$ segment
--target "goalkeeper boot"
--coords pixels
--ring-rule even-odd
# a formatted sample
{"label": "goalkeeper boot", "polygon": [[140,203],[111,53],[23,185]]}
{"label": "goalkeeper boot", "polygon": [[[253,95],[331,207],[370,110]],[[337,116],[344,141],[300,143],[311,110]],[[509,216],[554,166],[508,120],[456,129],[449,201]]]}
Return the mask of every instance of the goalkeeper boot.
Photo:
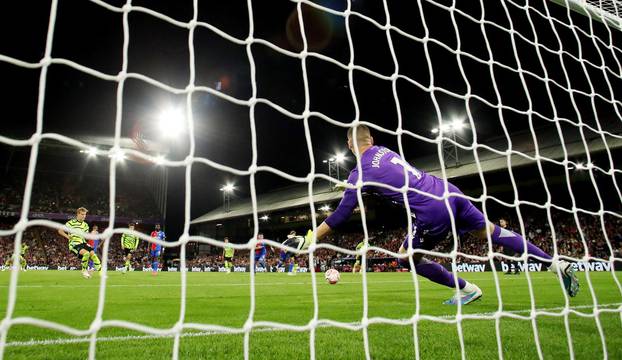
{"label": "goalkeeper boot", "polygon": [[483,294],[480,288],[473,284],[467,282],[467,284],[464,288],[460,290],[458,294],[447,300],[442,303],[448,305],[456,305],[459,303],[462,305],[467,305],[481,298]]}
{"label": "goalkeeper boot", "polygon": [[563,261],[562,260],[559,264],[560,273],[562,278],[563,283],[567,293],[571,297],[575,297],[579,291],[579,282],[576,276],[574,266],[570,263]]}

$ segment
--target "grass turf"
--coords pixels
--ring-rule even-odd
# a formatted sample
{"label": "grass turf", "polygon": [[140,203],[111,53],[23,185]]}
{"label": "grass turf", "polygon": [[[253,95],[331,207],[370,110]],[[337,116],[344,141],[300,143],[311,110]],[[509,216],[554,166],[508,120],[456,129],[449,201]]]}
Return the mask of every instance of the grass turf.
{"label": "grass turf", "polygon": [[[14,317],[31,317],[56,322],[80,329],[88,329],[97,309],[99,278],[84,280],[77,271],[32,271],[20,274]],[[154,278],[149,273],[133,272],[126,275],[109,273],[103,320],[124,320],[160,328],[170,328],[179,321],[181,292],[179,273],[162,273]],[[249,274],[187,273],[185,323],[197,323],[242,328],[249,317],[250,301]],[[314,307],[310,274],[303,274],[293,277],[280,273],[261,273],[256,276],[254,320],[306,325],[313,316]],[[508,359],[538,358],[534,338],[535,327],[544,358],[570,357],[563,317],[539,316],[534,321],[502,317],[498,324],[503,356]],[[8,334],[4,355],[6,359],[83,359],[87,357],[89,345],[87,338],[78,338],[56,331],[29,325],[12,325]],[[411,275],[406,273],[368,273],[368,316],[408,320],[416,311],[415,292]],[[147,358],[168,359],[172,357],[174,342],[173,337],[157,337],[119,327],[106,327],[97,334],[96,357],[104,359]],[[463,308],[464,313],[482,314],[497,311],[498,295],[502,298],[504,311],[528,317],[531,305],[526,276],[499,276],[501,293],[497,294],[492,273],[461,273],[463,277],[479,285],[485,293],[483,299]],[[342,274],[341,283],[329,286],[318,274],[319,318],[359,324],[363,316],[363,291],[361,275]],[[256,327],[249,336],[250,356],[256,359],[309,359],[310,332],[275,331]],[[179,342],[180,359],[242,359],[244,349],[244,334],[206,334],[188,329]],[[369,350],[373,359],[403,359],[416,357],[412,325],[371,324],[368,328]],[[418,348],[422,358],[461,358],[458,325],[421,320],[417,325]],[[315,351],[317,359],[360,359],[365,357],[363,332],[323,326],[315,331]],[[466,357],[474,359],[499,357],[495,320],[465,320],[461,324]],[[570,314],[568,318],[574,354],[578,358],[603,358],[603,348],[595,318]],[[442,316],[450,321],[457,308],[441,305],[442,301],[452,295],[452,291],[419,277],[420,314]],[[565,301],[559,285],[552,273],[531,273],[536,308],[559,312]],[[620,313],[603,312],[599,316],[609,358],[622,358],[622,323]],[[590,273],[598,303],[608,309],[620,309],[622,298],[611,273]],[[569,305],[584,314],[593,314],[593,300],[584,276],[580,274],[582,288],[578,296]],[[0,273],[0,312],[6,313],[9,272]]]}

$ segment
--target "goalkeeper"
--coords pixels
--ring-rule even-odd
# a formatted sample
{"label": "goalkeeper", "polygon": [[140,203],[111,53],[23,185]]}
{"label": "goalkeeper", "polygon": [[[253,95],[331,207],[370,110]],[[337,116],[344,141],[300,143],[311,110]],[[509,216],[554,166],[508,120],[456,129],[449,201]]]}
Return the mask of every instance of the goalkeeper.
{"label": "goalkeeper", "polygon": [[[90,278],[91,276],[87,270],[89,259],[93,261],[94,266],[97,271],[101,271],[101,264],[100,260],[91,247],[87,243],[84,237],[76,233],[67,234],[63,229],[59,229],[58,233],[69,241],[68,247],[70,252],[77,256],[81,262],[82,274],[84,278]],[[85,221],[86,215],[88,211],[85,207],[81,207],[77,209],[75,218],[69,220],[65,225],[68,228],[74,231],[79,231],[86,234],[89,230],[89,226]]]}
{"label": "goalkeeper", "polygon": [[[131,261],[133,253],[135,252],[137,248],[139,243],[139,238],[136,236],[128,233],[122,235],[121,240],[122,249],[124,254],[124,261],[125,259],[124,267],[122,273],[124,274],[131,269]],[[132,224],[128,225],[129,230],[134,231],[136,225]]]}
{"label": "goalkeeper", "polygon": [[[412,238],[407,237],[399,249],[399,253],[405,253],[411,243],[414,248],[432,250],[451,230],[450,216],[454,218],[457,231],[460,235],[468,233],[480,239],[487,239],[487,230],[491,234],[492,242],[521,254],[526,251],[529,255],[535,255],[541,258],[551,271],[560,272],[567,295],[574,297],[578,293],[579,284],[572,265],[564,261],[553,261],[552,257],[531,243],[527,242],[518,234],[495,225],[486,219],[480,210],[475,207],[468,199],[458,196],[452,196],[447,199],[452,212],[451,216],[445,202],[415,191],[408,191],[408,204],[413,215]],[[443,196],[445,189],[445,181],[416,169],[410,165],[396,153],[382,146],[375,146],[369,128],[360,124],[357,128],[356,139],[353,139],[353,127],[348,130],[347,140],[349,149],[354,153],[357,146],[360,157],[363,181],[381,183],[397,188],[407,187],[436,196]],[[338,207],[317,229],[316,240],[321,239],[348,219],[357,205],[357,190],[347,188]],[[456,286],[452,273],[439,264],[423,258],[419,252],[412,256],[416,273],[434,282],[452,288]],[[452,306],[460,302],[464,306],[482,297],[482,292],[477,286],[458,277],[459,294],[444,302]],[[367,185],[363,188],[395,203],[404,204],[403,193],[383,187]],[[347,183],[356,184],[360,175],[356,167],[350,173]],[[453,184],[447,183],[450,195],[462,195],[461,191]],[[406,259],[400,259],[401,264],[410,264]],[[405,173],[408,181],[405,183]]]}

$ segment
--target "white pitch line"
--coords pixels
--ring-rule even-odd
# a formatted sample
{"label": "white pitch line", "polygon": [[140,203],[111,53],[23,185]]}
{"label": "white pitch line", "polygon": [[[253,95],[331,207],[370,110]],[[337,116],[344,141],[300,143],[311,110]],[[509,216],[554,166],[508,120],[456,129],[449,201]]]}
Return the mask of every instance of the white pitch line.
{"label": "white pitch line", "polygon": [[[99,284],[87,285],[50,285],[46,284],[36,285],[19,285],[18,283],[17,288],[99,288]],[[110,284],[105,287],[109,288],[140,287],[180,287],[181,283],[175,283],[173,284]],[[243,283],[213,283],[191,284],[185,285],[188,287],[222,287],[245,286],[249,286],[249,282]],[[310,281],[306,282],[279,282],[257,283],[254,285],[259,286],[299,285],[309,285],[313,284]],[[414,283],[411,279],[407,280],[379,280],[378,283],[386,284],[387,283],[393,283],[397,284],[402,283]],[[494,282],[494,279],[486,278],[475,278],[470,275],[469,280],[481,282]],[[339,284],[362,284],[362,281],[340,281]],[[526,280],[522,277],[505,278],[504,281],[509,280],[511,281]],[[0,288],[8,288],[10,285],[0,285]],[[376,282],[368,280],[368,282],[374,283]]]}
{"label": "white pitch line", "polygon": [[[6,342],[5,347],[22,347],[46,345],[61,345],[81,343],[88,343],[92,339],[89,337],[80,337],[78,338],[61,338],[50,340],[35,340]],[[97,342],[109,342],[138,340],[159,339],[174,338],[175,334],[169,335],[134,335],[106,337],[97,338]],[[223,335],[240,334],[244,333],[244,329],[237,329],[229,332],[219,331],[206,331],[187,333],[182,333],[180,337],[200,337],[214,335]],[[252,332],[261,332],[286,331],[286,329],[272,328],[255,328]],[[535,311],[545,311],[549,312],[554,311],[564,310],[566,307],[553,307],[549,308],[539,308]],[[605,308],[622,306],[622,303],[610,303],[606,304],[599,304],[598,309]],[[593,309],[594,305],[578,305],[576,306],[570,306],[569,309]],[[516,314],[525,313],[530,313],[533,309],[525,309],[521,310],[505,311],[503,312]],[[490,316],[495,314],[495,312],[483,312],[481,313],[471,313],[462,315],[483,316]],[[456,315],[439,315],[435,317],[445,319],[453,319]],[[347,324],[354,326],[360,325],[360,322],[353,322]],[[320,325],[317,327],[331,327],[328,325]],[[401,319],[399,321],[409,320],[407,319]]]}

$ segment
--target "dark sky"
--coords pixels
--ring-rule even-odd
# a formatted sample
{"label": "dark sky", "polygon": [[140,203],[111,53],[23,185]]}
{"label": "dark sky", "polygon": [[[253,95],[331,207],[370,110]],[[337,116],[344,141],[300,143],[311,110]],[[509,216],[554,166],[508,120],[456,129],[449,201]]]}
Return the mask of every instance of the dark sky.
{"label": "dark sky", "polygon": [[[463,136],[468,143],[476,135],[479,143],[487,144],[504,135],[502,124],[512,133],[528,130],[530,121],[537,132],[558,136],[552,120],[561,118],[620,134],[622,80],[619,76],[622,58],[620,32],[593,21],[593,30],[587,17],[571,12],[572,28],[565,9],[550,2],[507,2],[485,1],[485,12],[478,1],[456,1],[459,12],[447,11],[452,1],[423,1],[421,10],[413,1],[388,1],[390,24],[417,39],[429,38],[427,45],[390,30],[401,77],[394,82],[400,107],[396,105],[392,82],[355,69],[352,75],[360,119],[395,131],[400,113],[404,130],[432,139],[431,128],[438,125],[437,106],[443,121],[471,113],[476,127],[466,130]],[[75,136],[87,135],[114,136],[117,83],[101,79],[62,64],[53,64],[48,69],[43,131]],[[59,0],[51,57],[67,59],[105,74],[116,75],[122,67],[123,15],[89,1]],[[184,89],[189,83],[188,30],[137,10],[129,13],[128,72],[142,74],[172,87]],[[201,91],[191,95],[197,155],[239,169],[249,169],[252,158],[249,108]],[[231,42],[205,27],[197,27],[194,36],[196,86],[217,87],[225,94],[246,101],[252,96],[252,79],[246,47]],[[257,139],[257,164],[271,166],[296,176],[304,176],[311,170],[303,121],[285,116],[266,104],[258,104],[254,110]],[[44,53],[51,2],[44,1],[22,2],[6,2],[0,15],[0,54],[36,64]],[[256,42],[250,47],[256,68],[257,97],[266,99],[293,113],[301,114],[306,106],[301,62]],[[28,69],[0,60],[0,76],[3,85],[1,135],[25,139],[34,132],[40,68]],[[310,108],[346,125],[356,117],[347,70],[312,55],[306,59]],[[176,95],[138,79],[127,79],[123,93],[122,136],[127,136],[139,125],[147,138],[161,142],[161,134],[153,128],[159,112],[170,105],[184,108],[186,95]],[[287,51],[301,51],[294,1],[253,1],[253,38],[266,40]],[[360,16],[350,15],[349,24],[354,50],[354,63],[387,77],[396,72],[385,32]],[[304,7],[306,31],[313,50],[347,65],[351,58],[344,17]],[[237,183],[237,196],[249,196],[249,177],[236,177],[201,164],[192,167],[192,218],[221,204],[220,186],[228,181]],[[249,13],[246,0],[199,1],[198,21],[206,22],[242,41],[249,34]],[[322,161],[339,150],[345,151],[345,129],[313,116],[309,120],[316,171],[326,171]],[[192,1],[133,1],[132,6],[143,6],[181,22],[188,22],[193,16]],[[178,232],[183,207],[184,169],[172,169],[169,203],[169,228]],[[383,24],[387,21],[381,0],[357,0],[352,2],[352,10]],[[404,136],[405,157],[412,159],[437,151],[435,146],[416,138]],[[263,192],[292,183],[271,174],[257,173],[257,191]],[[182,159],[188,154],[188,133],[170,144],[169,158]],[[313,2],[341,12],[345,9],[346,1],[318,0]],[[376,133],[376,142],[397,149],[397,137]],[[577,135],[580,128],[562,120],[563,131]],[[593,31],[602,39],[602,44],[585,35]],[[516,30],[514,51],[508,27]],[[493,55],[494,65],[483,63],[490,60],[486,39]],[[108,4],[121,7],[125,2],[109,0]],[[598,135],[583,127],[588,137]],[[522,80],[517,70],[520,63],[524,75]],[[533,44],[537,39],[541,60]],[[464,99],[469,85],[471,97]],[[458,43],[463,54],[457,58]]]}

